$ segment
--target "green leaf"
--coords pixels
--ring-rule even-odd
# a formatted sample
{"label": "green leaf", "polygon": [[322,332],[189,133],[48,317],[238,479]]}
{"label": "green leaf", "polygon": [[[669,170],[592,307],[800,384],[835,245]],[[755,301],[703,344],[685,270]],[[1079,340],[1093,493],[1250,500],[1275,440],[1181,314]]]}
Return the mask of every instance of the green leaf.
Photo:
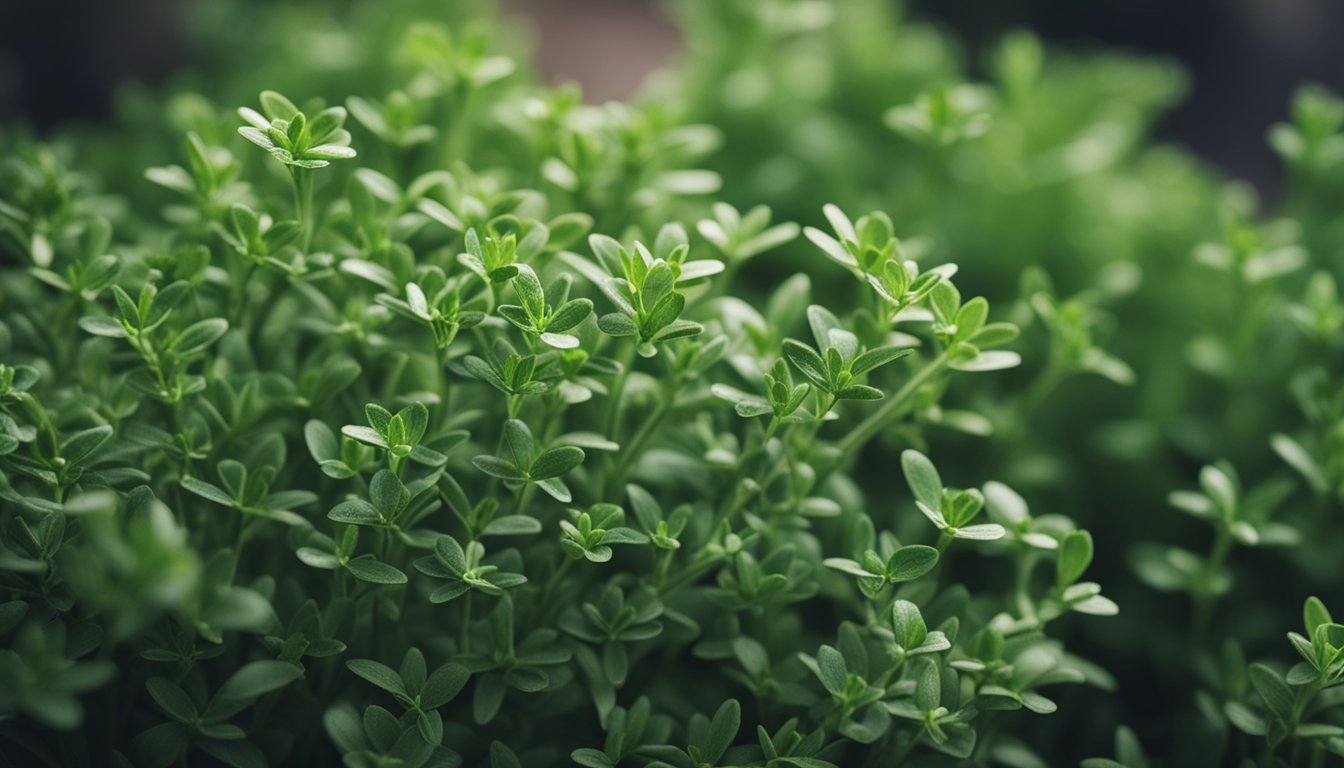
{"label": "green leaf", "polygon": [[278,92],[271,90],[265,90],[260,93],[259,99],[264,113],[271,119],[291,120],[299,111],[295,105]]}
{"label": "green leaf", "polygon": [[942,510],[943,485],[938,473],[932,462],[923,454],[910,448],[901,453],[902,468],[908,484],[916,500],[936,512]]}
{"label": "green leaf", "polygon": [[303,670],[299,667],[288,662],[264,660],[249,663],[238,669],[219,689],[215,695],[214,701],[230,703],[235,702],[249,702],[265,694],[284,687],[302,676]]}
{"label": "green leaf", "polygon": [[404,573],[392,566],[376,560],[372,554],[365,554],[348,561],[345,566],[348,571],[357,578],[363,581],[378,584],[403,584],[407,582],[407,577]]}
{"label": "green leaf", "polygon": [[891,581],[897,583],[914,580],[928,573],[937,563],[939,559],[939,553],[935,548],[922,545],[909,545],[900,548],[894,553],[887,564],[887,578]]}
{"label": "green leaf", "polygon": [[131,328],[142,328],[140,308],[120,286],[112,285],[111,290],[124,323]]}
{"label": "green leaf", "polygon": [[850,371],[855,376],[861,375],[912,353],[913,349],[888,346],[870,350],[859,355],[850,365]]}
{"label": "green leaf", "polygon": [[815,386],[822,391],[830,392],[832,388],[826,363],[815,350],[805,344],[788,338],[784,343],[783,350],[784,356]]}
{"label": "green leaf", "polygon": [[545,298],[541,284],[534,271],[526,265],[518,265],[518,272],[512,281],[523,307],[531,318],[539,320],[545,312]]}
{"label": "green leaf", "polygon": [[70,465],[76,465],[94,453],[112,437],[114,431],[111,425],[103,425],[75,433],[62,442],[60,448],[60,454]]}
{"label": "green leaf", "polygon": [[868,401],[881,399],[883,395],[881,391],[875,388],[864,385],[849,385],[835,392],[836,399],[845,400],[868,400]]}
{"label": "green leaf", "polygon": [[410,493],[397,476],[389,470],[384,469],[377,472],[370,483],[369,487],[370,499],[377,510],[386,518],[392,519],[409,503]]}
{"label": "green leaf", "polygon": [[124,338],[128,335],[125,326],[119,321],[107,316],[87,315],[79,318],[78,323],[80,327],[87,332],[95,335],[113,338]]}
{"label": "green leaf", "polygon": [[376,509],[367,502],[360,500],[351,500],[340,504],[330,510],[327,516],[330,520],[341,523],[356,525],[374,526],[382,524],[382,519]]}
{"label": "green leaf", "polygon": [[570,757],[575,763],[586,768],[611,768],[617,764],[603,752],[592,748],[582,748],[572,751]]}
{"label": "green leaf", "polygon": [[436,540],[435,547],[436,556],[449,568],[456,574],[464,573],[468,567],[466,556],[464,551],[456,539],[450,536],[442,536]]}
{"label": "green leaf", "polygon": [[918,647],[923,644],[928,633],[925,622],[918,607],[910,601],[897,599],[892,606],[892,624],[897,643],[901,645],[907,651]]}
{"label": "green leaf", "polygon": [[185,723],[192,723],[198,718],[198,710],[188,694],[178,685],[162,677],[151,677],[146,682],[146,687],[151,696],[163,711],[176,720]]}
{"label": "green leaf", "polygon": [[833,763],[815,758],[796,756],[785,756],[774,759],[771,763],[772,766],[787,766],[791,768],[837,768],[837,766]]}
{"label": "green leaf", "polygon": [[1287,684],[1278,674],[1265,665],[1256,663],[1249,666],[1248,673],[1250,681],[1270,712],[1286,723],[1291,724],[1295,722],[1294,711],[1294,696]]}
{"label": "green leaf", "polygon": [[206,623],[214,629],[260,632],[273,624],[275,620],[274,611],[269,601],[263,596],[252,590],[240,587],[233,587],[227,589],[215,599],[203,617]]}
{"label": "green leaf", "polygon": [[854,257],[846,251],[842,245],[832,237],[824,232],[812,227],[805,227],[804,232],[805,236],[815,245],[822,250],[825,255],[843,266],[857,270],[858,264]]}
{"label": "green leaf", "polygon": [[662,327],[652,338],[653,342],[664,343],[679,339],[694,337],[703,333],[704,327],[700,323],[683,319],[677,319]]}
{"label": "green leaf", "polygon": [[1087,531],[1075,530],[1065,535],[1060,543],[1058,551],[1056,584],[1062,589],[1076,582],[1090,564],[1093,557],[1093,539]]}
{"label": "green leaf", "polygon": [[498,712],[503,700],[506,690],[502,676],[498,674],[488,674],[478,679],[473,698],[473,718],[478,725],[485,725],[492,721]]}
{"label": "green leaf", "polygon": [[1230,518],[1235,514],[1238,494],[1236,484],[1220,467],[1210,465],[1202,468],[1200,475],[1200,483],[1204,491],[1215,504],[1222,514]]}
{"label": "green leaf", "polygon": [[1021,356],[1015,352],[996,350],[982,352],[971,360],[952,360],[949,364],[950,368],[965,372],[986,372],[1010,369],[1019,366],[1021,362]]}
{"label": "green leaf", "polygon": [[532,464],[528,474],[534,480],[542,480],[561,476],[578,466],[584,461],[585,455],[583,450],[575,446],[557,446],[542,453]]}
{"label": "green leaf", "polygon": [[884,574],[870,572],[866,568],[856,561],[844,558],[828,558],[823,561],[823,565],[858,577],[878,577],[885,578]]}
{"label": "green leaf", "polygon": [[530,466],[536,454],[536,448],[534,439],[530,430],[524,422],[516,419],[510,419],[505,422],[501,441],[503,457],[512,463],[515,468],[524,469]]}
{"label": "green leaf", "polygon": [[373,660],[363,659],[353,659],[346,662],[347,668],[356,675],[386,691],[395,694],[410,697],[399,674],[389,666]]}
{"label": "green leaf", "polygon": [[1277,433],[1271,436],[1271,446],[1284,462],[1300,473],[1308,482],[1312,489],[1318,493],[1325,493],[1329,488],[1329,482],[1325,474],[1317,462],[1306,450],[1302,445],[1287,435],[1281,433]]}
{"label": "green leaf", "polygon": [[976,297],[962,305],[956,316],[956,339],[963,340],[971,338],[983,327],[988,316],[988,302],[982,297]]}
{"label": "green leaf", "polygon": [[1268,731],[1268,725],[1263,717],[1246,705],[1236,701],[1229,701],[1224,704],[1224,711],[1230,722],[1241,731],[1254,736],[1265,736]]}
{"label": "green leaf", "polygon": [[830,646],[822,645],[817,653],[816,660],[818,676],[826,690],[833,695],[838,696],[842,695],[846,689],[848,676],[845,660],[839,651]]}
{"label": "green leaf", "polygon": [[520,480],[525,479],[524,474],[511,463],[498,457],[487,455],[472,457],[472,464],[480,471],[490,476],[506,480]]}
{"label": "green leaf", "polygon": [[371,428],[355,425],[347,425],[342,428],[342,435],[358,442],[380,448],[388,448],[386,440],[375,430]]}
{"label": "green leaf", "polygon": [[1013,489],[1002,483],[991,481],[984,484],[983,489],[986,505],[990,512],[1014,527],[1026,520],[1029,516],[1028,508],[1025,501]]}
{"label": "green leaf", "polygon": [[635,321],[625,314],[617,312],[605,314],[599,317],[597,324],[600,330],[607,335],[615,337],[633,336],[639,334],[639,328]]}
{"label": "green leaf", "polygon": [[606,529],[602,539],[602,545],[623,544],[633,544],[640,545],[649,543],[649,538],[644,534],[631,528],[621,527]]}
{"label": "green leaf", "polygon": [[327,570],[334,570],[340,567],[340,559],[333,553],[310,547],[302,547],[297,550],[296,554],[300,560],[311,567]]}
{"label": "green leaf", "polygon": [[429,676],[420,692],[422,709],[436,709],[443,706],[453,699],[465,685],[470,675],[469,671],[460,664],[450,663],[437,668]]}
{"label": "green leaf", "polygon": [[305,442],[313,459],[318,462],[340,459],[340,445],[334,433],[324,422],[314,419],[306,422],[304,428]]}
{"label": "green leaf", "polygon": [[218,504],[228,507],[234,507],[234,499],[227,493],[215,485],[187,476],[180,481],[181,486],[186,490],[196,495]]}
{"label": "green leaf", "polygon": [[1003,538],[1006,534],[1006,530],[998,524],[977,524],[979,525],[964,526],[956,529],[953,537],[963,539],[989,541]]}
{"label": "green leaf", "polygon": [[[685,296],[680,294],[672,293],[663,296],[652,308],[642,324],[645,334],[651,334],[661,330],[673,323],[679,316],[685,307]],[[645,288],[646,297],[652,283],[646,283]]]}
{"label": "green leaf", "polygon": [[940,705],[941,697],[941,677],[937,665],[931,662],[924,661],[916,679],[915,698],[915,703],[918,708],[926,712],[934,710]]}
{"label": "green leaf", "polygon": [[545,330],[556,333],[567,331],[585,321],[593,313],[593,305],[590,300],[581,298],[568,301],[555,311],[547,323]]}
{"label": "green leaf", "polygon": [[229,327],[227,320],[220,318],[213,318],[200,321],[184,329],[174,340],[170,348],[173,353],[186,357],[198,353],[211,345],[226,333]]}
{"label": "green leaf", "polygon": [[521,762],[511,749],[501,742],[495,741],[491,743],[489,752],[490,758],[490,768],[525,768]]}
{"label": "green leaf", "polygon": [[1037,714],[1050,714],[1056,711],[1058,707],[1055,702],[1043,696],[1032,691],[1024,691],[1021,695],[1021,699],[1024,707],[1030,711]]}
{"label": "green leaf", "polygon": [[480,536],[505,536],[528,535],[542,532],[542,526],[540,521],[522,514],[517,514],[496,518],[490,521],[481,532]]}
{"label": "green leaf", "polygon": [[417,401],[412,403],[399,411],[397,415],[402,418],[406,435],[406,444],[419,444],[427,430],[429,415],[425,405]]}
{"label": "green leaf", "polygon": [[729,699],[721,705],[712,719],[701,752],[703,759],[716,764],[732,743],[740,729],[741,717],[740,703],[735,699]]}
{"label": "green leaf", "polygon": [[1304,602],[1303,615],[1304,625],[1309,636],[1314,636],[1318,626],[1332,624],[1333,620],[1330,613],[1321,600],[1315,596],[1311,596]]}

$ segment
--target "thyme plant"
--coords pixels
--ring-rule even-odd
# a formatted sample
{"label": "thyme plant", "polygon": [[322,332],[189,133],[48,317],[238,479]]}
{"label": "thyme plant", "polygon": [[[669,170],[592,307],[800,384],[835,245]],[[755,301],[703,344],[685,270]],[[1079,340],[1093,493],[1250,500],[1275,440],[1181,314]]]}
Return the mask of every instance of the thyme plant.
{"label": "thyme plant", "polygon": [[1344,180],[1344,102],[1306,88],[1268,138],[1291,172],[1287,199],[1268,207],[1147,133],[1180,89],[1180,74],[1158,61],[1059,55],[1025,31],[1007,35],[974,81],[946,37],[878,1],[692,0],[674,9],[688,33],[684,62],[628,103],[585,104],[577,87],[538,85],[512,36],[478,3],[352,2],[324,27],[303,8],[209,0],[206,12],[251,14],[248,30],[221,25],[201,41],[204,93],[132,93],[108,125],[37,141],[18,125],[0,133],[0,764],[25,765],[629,766],[806,768],[903,765],[1324,765],[1344,752],[1342,627],[1333,620],[1344,487],[1342,230],[1332,205]]}

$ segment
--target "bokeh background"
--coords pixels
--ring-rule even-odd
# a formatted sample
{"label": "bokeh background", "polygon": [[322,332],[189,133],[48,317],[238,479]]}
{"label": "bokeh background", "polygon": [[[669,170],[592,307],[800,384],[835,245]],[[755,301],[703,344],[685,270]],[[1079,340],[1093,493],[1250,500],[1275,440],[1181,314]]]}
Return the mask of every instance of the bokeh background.
{"label": "bokeh background", "polygon": [[[1054,46],[1078,50],[1109,48],[1167,56],[1179,62],[1190,75],[1191,88],[1182,103],[1162,120],[1160,136],[1185,145],[1235,177],[1247,179],[1272,196],[1281,185],[1280,165],[1264,142],[1265,126],[1283,117],[1293,87],[1313,81],[1339,91],[1344,85],[1344,4],[1333,0],[1024,0],[912,0],[906,3],[912,14],[945,27],[966,46],[969,62],[983,60],[980,54],[1010,28],[1028,27]],[[209,64],[193,41],[200,25],[225,21],[208,12],[211,0],[0,0],[0,121],[26,118],[42,129],[69,120],[95,120],[112,108],[114,90],[125,83],[162,84],[184,68],[201,69]],[[625,98],[682,48],[676,28],[667,17],[674,0],[506,0],[504,9],[531,34],[539,70],[550,82],[578,81],[590,101]]]}

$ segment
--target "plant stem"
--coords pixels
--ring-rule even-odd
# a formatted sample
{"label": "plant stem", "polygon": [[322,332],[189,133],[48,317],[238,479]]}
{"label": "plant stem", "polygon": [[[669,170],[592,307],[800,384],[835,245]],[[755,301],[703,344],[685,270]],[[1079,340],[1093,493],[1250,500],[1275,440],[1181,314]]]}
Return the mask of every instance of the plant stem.
{"label": "plant stem", "polygon": [[[621,367],[614,379],[608,395],[604,434],[614,442],[620,443],[618,433],[624,389],[635,357],[635,346],[628,346],[623,352],[619,361]],[[607,481],[614,465],[614,459],[609,455],[604,457],[601,474],[593,486],[601,495],[608,486]]]}
{"label": "plant stem", "polygon": [[517,504],[513,514],[526,514],[526,510],[529,502],[537,487],[535,483],[526,483],[517,496]]}
{"label": "plant stem", "polygon": [[672,592],[706,573],[717,562],[723,559],[723,555],[713,555],[707,559],[694,561],[675,575],[666,581],[660,590],[660,595],[664,597]]}
{"label": "plant stem", "polygon": [[945,368],[949,362],[948,355],[945,351],[917,372],[896,393],[886,400],[879,409],[871,414],[840,441],[837,445],[843,455],[848,456],[854,453],[880,432],[891,418],[899,414],[916,392],[930,379]]}
{"label": "plant stem", "polygon": [[1054,356],[1018,400],[1018,406],[1012,410],[1013,415],[1008,424],[995,432],[1000,443],[1007,443],[1016,438],[1026,426],[1031,415],[1038,409],[1065,378],[1069,372],[1067,366]]}
{"label": "plant stem", "polygon": [[1192,612],[1192,641],[1201,647],[1211,621],[1215,595],[1211,588],[1211,583],[1218,573],[1230,552],[1233,543],[1230,530],[1226,525],[1219,527],[1206,564],[1193,590],[1194,608]]}
{"label": "plant stem", "polygon": [[460,652],[464,654],[469,653],[470,649],[470,642],[469,629],[471,620],[472,604],[472,590],[468,589],[463,598],[463,606],[461,622],[459,629],[459,646]]}
{"label": "plant stem", "polygon": [[608,476],[601,497],[605,498],[613,483],[618,489],[626,473],[641,452],[644,445],[669,412],[680,381],[675,377],[667,381],[658,404],[653,412],[646,418],[630,441],[622,446],[621,455],[614,468]]}
{"label": "plant stem", "polygon": [[620,360],[621,368],[614,380],[608,396],[608,406],[605,427],[607,436],[614,440],[620,422],[621,404],[624,390],[635,356],[635,349],[632,345],[624,351]]}
{"label": "plant stem", "polygon": [[556,568],[544,586],[541,598],[541,602],[546,602],[563,577],[573,565],[575,560],[565,555],[562,563]]}
{"label": "plant stem", "polygon": [[292,167],[291,171],[295,200],[296,217],[300,224],[302,231],[302,250],[306,253],[310,247],[314,224],[312,201],[313,176],[308,169]]}

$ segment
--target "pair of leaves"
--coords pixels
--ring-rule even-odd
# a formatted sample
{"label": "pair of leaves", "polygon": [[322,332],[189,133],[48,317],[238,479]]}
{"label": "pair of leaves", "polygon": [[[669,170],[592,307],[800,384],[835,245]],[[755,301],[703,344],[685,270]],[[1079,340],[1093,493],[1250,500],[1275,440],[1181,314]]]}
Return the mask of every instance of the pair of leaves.
{"label": "pair of leaves", "polygon": [[897,549],[884,561],[876,551],[868,550],[862,556],[862,562],[841,558],[828,558],[823,561],[823,565],[858,577],[860,587],[868,597],[874,598],[887,586],[914,580],[926,574],[936,566],[940,555],[935,548],[922,545],[908,545]]}
{"label": "pair of leaves", "polygon": [[498,566],[481,563],[485,553],[484,545],[477,541],[471,541],[465,549],[452,536],[441,536],[435,543],[433,556],[418,558],[413,565],[421,573],[448,582],[430,593],[429,599],[433,604],[450,601],[473,589],[492,596],[502,595],[504,590],[516,587],[526,582],[526,577],[519,573],[503,572]]}
{"label": "pair of leaves", "polygon": [[572,445],[559,445],[540,451],[526,422],[510,418],[504,425],[499,455],[484,455],[473,457],[472,462],[477,469],[490,476],[512,482],[535,483],[556,500],[566,503],[571,500],[570,491],[560,477],[581,464],[586,456],[582,449]]}
{"label": "pair of leaves", "polygon": [[974,540],[998,540],[1007,533],[1001,525],[993,523],[953,526],[943,514],[945,497],[943,483],[933,463],[925,455],[909,448],[901,456],[902,469],[920,510],[942,533],[955,538]]}

